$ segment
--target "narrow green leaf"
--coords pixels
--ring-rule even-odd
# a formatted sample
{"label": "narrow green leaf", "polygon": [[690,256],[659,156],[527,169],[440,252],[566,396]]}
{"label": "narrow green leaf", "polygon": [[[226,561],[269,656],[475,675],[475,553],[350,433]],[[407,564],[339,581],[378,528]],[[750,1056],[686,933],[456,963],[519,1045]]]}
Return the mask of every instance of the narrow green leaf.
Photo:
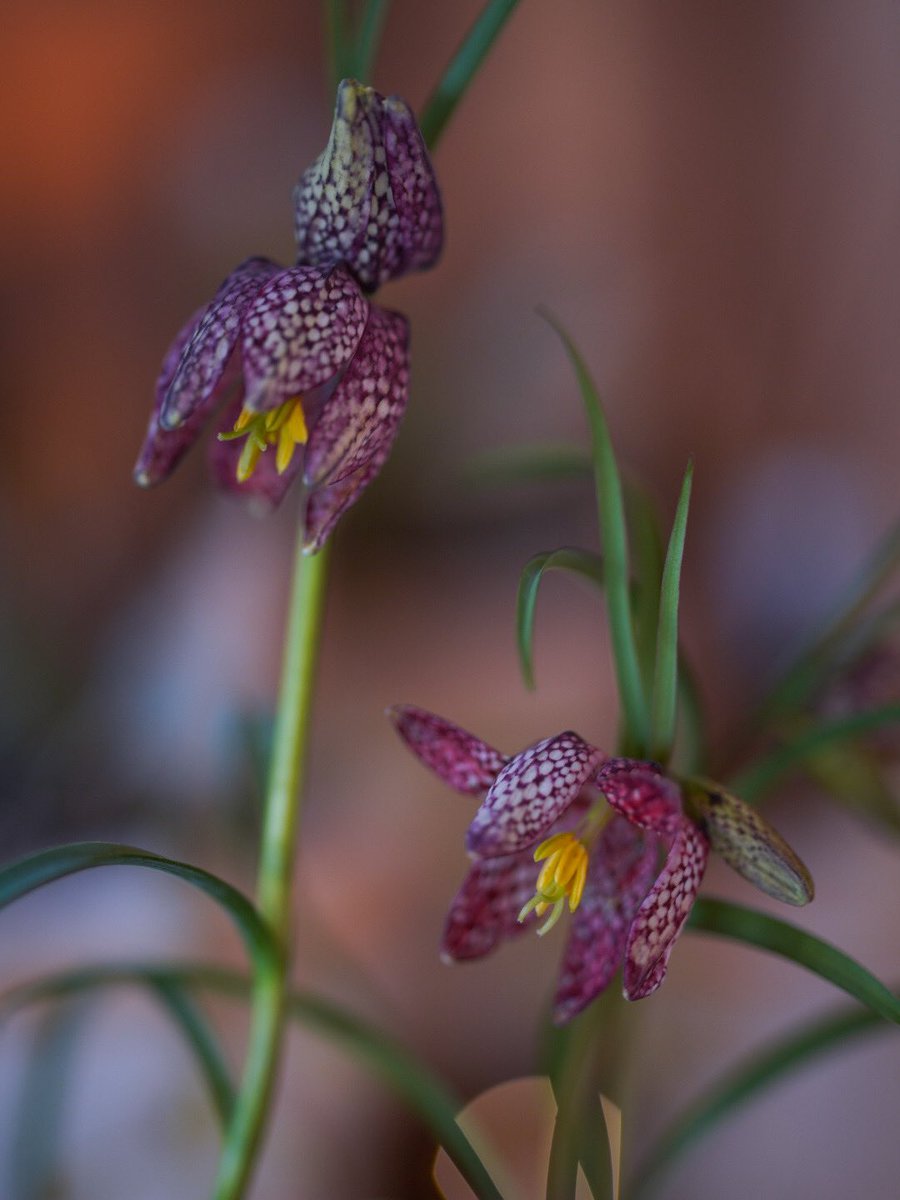
{"label": "narrow green leaf", "polygon": [[504,447],[474,456],[467,465],[465,475],[478,485],[503,486],[526,483],[563,481],[573,479],[590,479],[594,473],[590,454],[580,446],[561,444],[532,444]]}
{"label": "narrow green leaf", "polygon": [[44,1013],[34,1033],[19,1095],[12,1109],[13,1126],[9,1146],[7,1181],[11,1195],[20,1200],[42,1200],[62,1194],[63,1178],[58,1161],[58,1155],[74,1058],[86,1011],[81,1003],[70,1003],[63,1007],[56,1006]]}
{"label": "narrow green leaf", "polygon": [[625,726],[625,751],[637,757],[646,757],[649,741],[649,720],[638,660],[629,593],[629,564],[622,484],[606,420],[595,384],[578,350],[562,326],[547,311],[539,310],[560,338],[574,368],[591,429],[599,524],[603,546],[609,624]]}
{"label": "narrow green leaf", "polygon": [[561,548],[554,551],[541,553],[530,559],[523,569],[518,589],[516,623],[518,647],[521,671],[527,687],[534,688],[533,653],[533,639],[536,602],[541,581],[548,571],[555,570],[578,574],[602,588],[604,582],[602,561],[598,555],[577,549]]}
{"label": "narrow green leaf", "polygon": [[717,899],[703,898],[695,903],[688,925],[691,929],[716,934],[775,953],[814,973],[844,991],[890,1022],[900,1024],[900,1000],[860,964],[836,948],[797,927],[758,911]]}
{"label": "narrow green leaf", "polygon": [[[328,1000],[309,993],[293,991],[287,997],[288,1016],[339,1045],[372,1070],[416,1113],[442,1146],[480,1200],[504,1200],[470,1142],[455,1120],[462,1104],[430,1070],[400,1044]],[[76,994],[84,990],[115,985],[140,985],[144,987],[207,991],[248,999],[252,981],[238,972],[229,969],[191,964],[180,965],[132,963],[128,964],[85,966],[12,988],[0,997],[0,1019],[6,1019],[24,1006],[40,1000]]]}
{"label": "narrow green leaf", "polygon": [[696,774],[706,769],[708,758],[705,711],[696,678],[690,666],[682,659],[679,665],[678,679],[679,695],[679,719],[675,758],[678,764],[680,774]]}
{"label": "narrow green leaf", "polygon": [[789,771],[828,747],[856,738],[865,733],[900,721],[900,704],[890,704],[882,707],[817,726],[790,742],[771,751],[735,779],[730,786],[734,792],[749,802],[756,802],[781,778]]}
{"label": "narrow green leaf", "polygon": [[569,1200],[575,1194],[579,1161],[595,1200],[612,1200],[612,1165],[608,1132],[597,1086],[597,1055],[604,1042],[606,1007],[593,1006],[597,1011],[588,1010],[565,1027],[553,1030],[548,1044],[550,1077],[557,1104],[557,1114],[552,1138],[546,1189],[546,1200]]}
{"label": "narrow green leaf", "polygon": [[426,145],[433,150],[449,119],[506,22],[516,7],[518,0],[488,0],[477,19],[471,27],[426,104],[420,119],[420,128]]}
{"label": "narrow green leaf", "polygon": [[384,26],[390,6],[390,0],[367,0],[362,16],[358,35],[356,42],[353,76],[363,83],[369,83],[378,51]]}
{"label": "narrow green leaf", "polygon": [[99,867],[119,865],[144,867],[170,874],[182,879],[203,891],[225,909],[236,925],[254,961],[267,961],[277,952],[267,927],[248,898],[223,879],[197,867],[130,846],[97,842],[67,844],[23,858],[0,870],[0,908],[47,884],[82,871]]}
{"label": "narrow green leaf", "polygon": [[181,1032],[194,1055],[208,1090],[212,1106],[224,1131],[232,1115],[235,1102],[235,1090],[231,1075],[218,1041],[204,1015],[184,989],[170,980],[160,977],[148,981],[148,985],[156,994]]}
{"label": "narrow green leaf", "polygon": [[674,741],[678,690],[678,616],[681,570],[694,466],[690,461],[684,477],[668,546],[661,585],[651,724],[651,757],[663,764],[668,762]]}
{"label": "narrow green leaf", "polygon": [[353,54],[350,33],[350,24],[345,0],[325,0],[325,19],[329,65],[332,82],[335,87],[342,79],[353,76]]}
{"label": "narrow green leaf", "polygon": [[770,1085],[788,1077],[796,1069],[832,1050],[843,1048],[851,1038],[886,1029],[878,1014],[853,1007],[800,1028],[755,1051],[736,1066],[685,1110],[658,1138],[632,1182],[628,1193],[631,1200],[643,1200],[655,1191],[661,1177],[690,1147],[713,1130],[726,1117],[759,1094]]}
{"label": "narrow green leaf", "polygon": [[663,539],[655,506],[647,493],[632,483],[625,484],[626,519],[635,561],[635,592],[633,608],[636,644],[643,685],[647,696],[652,693],[656,663],[660,600],[664,559]]}

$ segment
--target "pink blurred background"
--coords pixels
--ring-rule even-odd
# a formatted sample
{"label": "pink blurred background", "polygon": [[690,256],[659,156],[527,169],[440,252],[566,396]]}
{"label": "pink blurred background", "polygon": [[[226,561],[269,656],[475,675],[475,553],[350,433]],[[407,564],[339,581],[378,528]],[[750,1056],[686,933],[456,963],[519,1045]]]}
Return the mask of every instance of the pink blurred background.
{"label": "pink blurred background", "polygon": [[[518,677],[512,633],[516,580],[527,556],[560,544],[596,543],[590,492],[578,484],[493,489],[474,485],[465,465],[483,450],[534,440],[584,441],[584,424],[570,368],[535,305],[552,307],[580,343],[602,387],[619,452],[671,512],[687,455],[697,460],[682,620],[717,735],[726,732],[897,513],[900,349],[900,8],[883,1],[522,3],[435,155],[449,223],[441,269],[384,291],[413,320],[413,402],[392,462],[337,536],[296,902],[297,978],[373,1017],[427,1057],[465,1096],[534,1068],[534,1038],[562,939],[522,940],[483,964],[448,971],[435,958],[443,912],[465,866],[461,837],[472,811],[408,758],[381,715],[390,702],[413,701],[448,715],[508,751],[568,726],[608,746],[617,720],[604,625],[593,598],[565,580],[547,583],[536,631],[539,691],[527,694]],[[0,480],[0,821],[6,858],[66,839],[115,839],[195,860],[251,889],[257,797],[248,755],[247,718],[264,717],[274,696],[294,512],[261,523],[210,492],[200,452],[162,490],[142,494],[130,481],[162,352],[181,323],[248,254],[291,259],[290,187],[327,138],[331,103],[315,2],[7,0],[0,66],[7,96],[1,110],[0,273],[5,419]],[[56,1196],[144,1200],[204,1194],[213,1166],[217,1134],[178,1038],[146,998],[117,992],[93,1014],[75,1058]],[[686,1160],[662,1191],[671,1198],[890,1195],[900,1162],[893,1115],[900,1101],[898,1046],[888,1032],[842,1051],[740,1113]],[[759,955],[691,935],[679,945],[665,989],[640,1008],[639,1119],[624,1129],[636,1153],[679,1107],[759,1039],[840,1001],[821,982]],[[293,1039],[277,1116],[253,1200],[422,1196],[430,1143],[399,1106],[346,1057],[304,1034]],[[59,884],[2,914],[3,984],[87,958],[193,956],[241,961],[226,921],[177,883],[115,869]],[[814,870],[819,897],[798,920],[888,978],[897,977],[897,850],[808,788],[785,791],[774,817]],[[420,107],[478,5],[394,2],[373,84]],[[0,1039],[0,1170],[10,1162],[30,1021],[19,1017]],[[715,865],[706,890],[758,905],[760,898]],[[238,1064],[243,1026],[239,1008],[217,1012]]]}

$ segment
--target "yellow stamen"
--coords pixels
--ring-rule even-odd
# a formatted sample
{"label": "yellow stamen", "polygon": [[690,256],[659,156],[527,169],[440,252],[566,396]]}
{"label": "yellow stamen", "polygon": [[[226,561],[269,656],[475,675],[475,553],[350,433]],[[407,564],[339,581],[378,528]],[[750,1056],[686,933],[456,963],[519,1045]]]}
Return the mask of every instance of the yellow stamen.
{"label": "yellow stamen", "polygon": [[246,438],[239,460],[236,472],[238,481],[242,483],[251,477],[258,463],[260,455],[271,446],[276,446],[276,468],[279,474],[283,474],[291,463],[297,446],[306,444],[308,440],[308,429],[301,396],[297,396],[286,401],[275,409],[260,413],[243,407],[231,432],[219,434],[219,439],[226,441],[241,437]]}
{"label": "yellow stamen", "polygon": [[583,893],[588,863],[588,850],[585,842],[570,832],[554,834],[540,844],[534,854],[535,862],[545,861],[537,878],[535,894],[521,910],[518,919],[521,923],[533,911],[540,917],[552,908],[551,914],[537,932],[541,935],[545,934],[559,921],[568,899],[570,911],[576,910]]}

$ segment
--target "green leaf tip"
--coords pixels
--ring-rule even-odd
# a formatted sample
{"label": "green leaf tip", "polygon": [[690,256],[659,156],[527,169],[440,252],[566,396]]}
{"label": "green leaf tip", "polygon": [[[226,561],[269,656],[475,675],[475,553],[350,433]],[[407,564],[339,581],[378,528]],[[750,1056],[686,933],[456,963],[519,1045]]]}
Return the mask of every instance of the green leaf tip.
{"label": "green leaf tip", "polygon": [[551,570],[564,571],[580,575],[599,587],[603,586],[603,563],[599,555],[573,548],[561,548],[556,550],[537,554],[528,561],[523,569],[518,589],[516,622],[517,644],[521,671],[526,687],[534,689],[533,645],[534,625],[537,597],[541,581],[545,573]]}
{"label": "green leaf tip", "polygon": [[717,785],[704,780],[692,780],[685,792],[685,802],[690,814],[705,831],[714,850],[740,875],[766,894],[778,900],[796,906],[804,906],[814,898],[814,883],[806,866],[782,837],[757,811],[735,796],[721,790]]}

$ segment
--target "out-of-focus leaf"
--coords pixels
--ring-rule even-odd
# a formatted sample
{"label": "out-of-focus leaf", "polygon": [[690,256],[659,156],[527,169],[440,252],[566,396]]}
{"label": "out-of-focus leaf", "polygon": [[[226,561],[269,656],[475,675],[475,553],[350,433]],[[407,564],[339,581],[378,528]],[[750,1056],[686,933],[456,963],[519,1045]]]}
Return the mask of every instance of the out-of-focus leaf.
{"label": "out-of-focus leaf", "polygon": [[689,929],[716,934],[775,953],[812,972],[841,989],[890,1022],[900,1024],[900,1000],[888,988],[856,961],[836,948],[797,927],[758,911],[717,899],[703,898],[695,902],[688,924]]}
{"label": "out-of-focus leaf", "polygon": [[361,19],[355,50],[355,59],[352,75],[364,84],[370,80],[377,54],[385,21],[390,7],[390,0],[367,0]]}
{"label": "out-of-focus leaf", "polygon": [[900,834],[900,812],[897,800],[885,778],[883,766],[874,755],[861,745],[847,742],[834,742],[804,760],[804,770],[846,809],[871,821],[895,835]]}
{"label": "out-of-focus leaf", "polygon": [[488,0],[466,35],[425,106],[420,118],[420,128],[426,145],[433,150],[448,121],[506,22],[516,8],[518,0]]}
{"label": "out-of-focus leaf", "polygon": [[831,1051],[844,1047],[850,1039],[887,1028],[878,1014],[854,1007],[807,1025],[756,1050],[711,1087],[683,1112],[658,1138],[632,1182],[629,1192],[630,1200],[646,1200],[655,1190],[668,1168],[699,1140],[712,1131],[725,1118],[771,1085],[779,1082],[807,1063]]}
{"label": "out-of-focus leaf", "polygon": [[[444,1148],[480,1200],[503,1200],[474,1147],[456,1122],[461,1103],[427,1067],[394,1040],[327,999],[305,992],[291,991],[287,998],[287,1013],[294,1020],[346,1049],[356,1060],[364,1063],[408,1104]],[[33,1002],[76,994],[94,988],[116,985],[139,985],[157,990],[207,991],[248,999],[252,982],[237,971],[194,964],[171,965],[165,964],[130,963],[126,964],[85,966],[21,985],[0,996],[0,1020]]]}
{"label": "out-of-focus leaf", "polygon": [[603,563],[599,555],[572,548],[561,548],[553,551],[541,553],[530,559],[523,569],[518,589],[516,622],[517,640],[521,670],[526,686],[534,688],[533,651],[534,620],[538,591],[543,577],[549,571],[563,571],[579,575],[602,589],[604,580]]}
{"label": "out-of-focus leaf", "polygon": [[633,603],[634,625],[639,663],[646,694],[652,694],[656,661],[660,598],[664,560],[663,538],[656,508],[648,494],[632,482],[625,485],[626,516],[635,563],[635,589]]}
{"label": "out-of-focus leaf", "polygon": [[678,615],[681,571],[693,474],[693,464],[689,463],[685,473],[668,546],[660,591],[659,620],[656,644],[656,659],[651,716],[651,757],[664,764],[668,762],[674,741],[677,704],[679,647],[678,638]]}
{"label": "out-of-focus leaf", "polygon": [[584,361],[569,335],[549,313],[542,311],[544,317],[560,338],[574,368],[590,426],[599,522],[602,540],[609,624],[619,691],[624,717],[624,752],[639,757],[646,757],[649,740],[649,716],[638,660],[629,591],[630,585],[628,547],[622,484],[608,427],[597,389]]}
{"label": "out-of-focus leaf", "polygon": [[592,460],[588,451],[575,445],[555,444],[531,444],[505,447],[477,455],[467,465],[465,474],[477,484],[495,486],[563,481],[574,479],[590,480],[593,472]]}

